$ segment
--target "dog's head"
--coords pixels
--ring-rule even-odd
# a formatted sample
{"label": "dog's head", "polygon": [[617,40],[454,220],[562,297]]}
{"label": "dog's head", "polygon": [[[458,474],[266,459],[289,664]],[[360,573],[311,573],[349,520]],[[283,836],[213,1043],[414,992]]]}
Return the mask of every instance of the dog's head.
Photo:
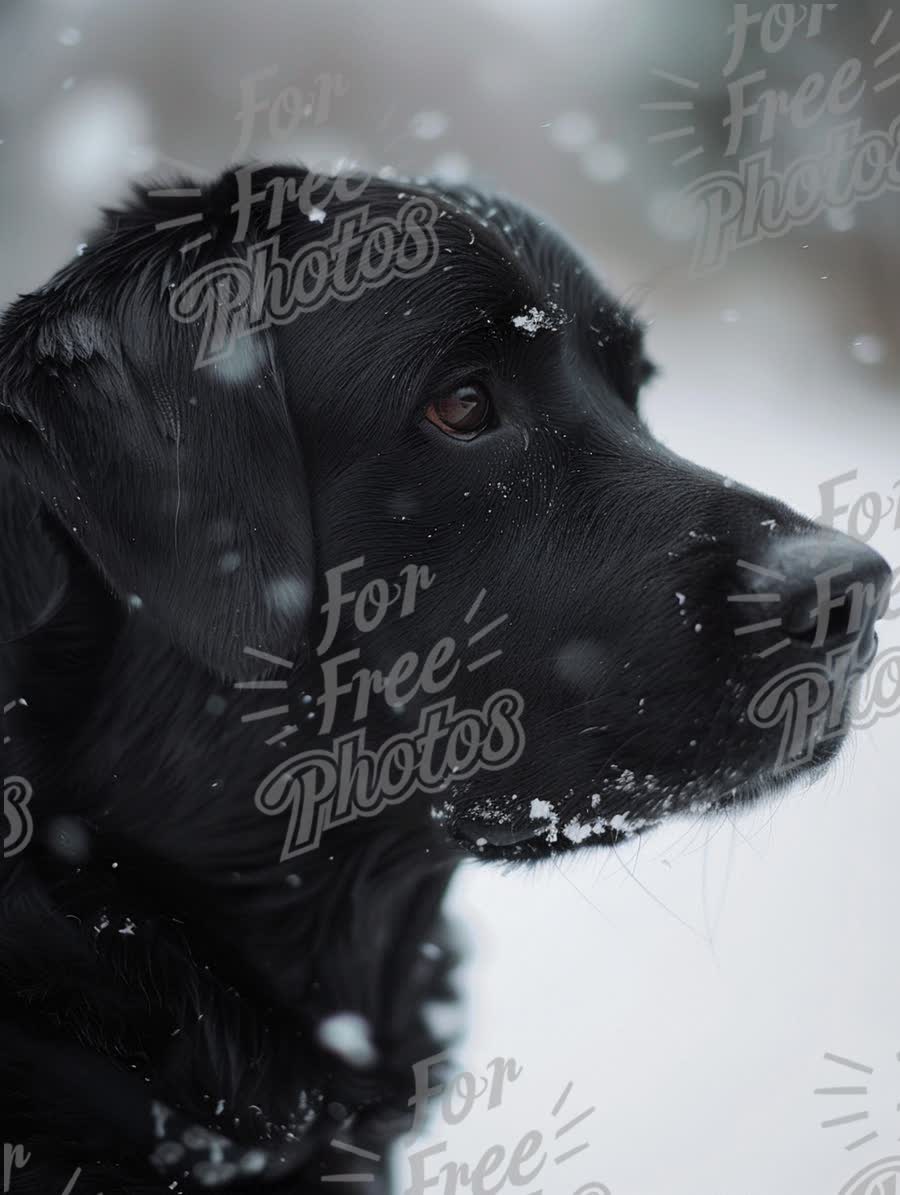
{"label": "dog's head", "polygon": [[239,699],[260,747],[261,810],[294,816],[295,846],[306,847],[323,827],[379,817],[430,820],[436,839],[487,856],[528,858],[621,837],[679,811],[740,801],[826,761],[841,742],[854,679],[874,651],[874,625],[887,600],[888,567],[871,549],[815,525],[776,501],[684,461],[653,437],[640,415],[640,389],[652,375],[638,321],[606,292],[584,260],[547,224],[510,203],[378,181],[291,205],[285,183],[302,173],[272,168],[233,173],[190,197],[140,195],[50,285],[17,303],[2,326],[3,455],[78,553],[89,560],[128,616],[217,677],[244,686]]}

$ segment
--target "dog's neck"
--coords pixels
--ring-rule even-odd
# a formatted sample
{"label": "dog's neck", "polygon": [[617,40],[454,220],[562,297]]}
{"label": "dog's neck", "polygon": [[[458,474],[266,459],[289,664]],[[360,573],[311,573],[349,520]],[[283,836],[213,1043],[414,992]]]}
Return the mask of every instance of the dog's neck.
{"label": "dog's neck", "polygon": [[[436,841],[426,803],[333,830],[314,852],[281,861],[284,825],[255,809],[248,754],[269,750],[239,719],[197,718],[219,686],[199,669],[188,669],[168,646],[136,631],[108,598],[87,605],[76,590],[48,624],[16,648],[29,699],[15,731],[15,768],[30,779],[39,803],[34,848],[20,864],[15,887],[34,896],[5,911],[17,923],[6,939],[21,955],[8,962],[21,983],[43,995],[27,1009],[34,1023],[82,1037],[88,1022],[95,1051],[119,1059],[136,1058],[153,1093],[176,1092],[180,1110],[194,1122],[237,1133],[241,1126],[210,1115],[221,1101],[231,1116],[253,1125],[258,1106],[268,1126],[296,1126],[297,1100],[390,1118],[406,1112],[415,1063],[443,1049],[428,1023],[428,1004],[454,999],[448,976],[455,957],[441,926],[440,905],[457,860]],[[365,1065],[330,1048],[320,1028],[335,1013],[354,1013],[366,1027],[372,1055]],[[81,627],[69,653],[59,651],[74,623]],[[85,993],[103,1002],[86,1010]]]}

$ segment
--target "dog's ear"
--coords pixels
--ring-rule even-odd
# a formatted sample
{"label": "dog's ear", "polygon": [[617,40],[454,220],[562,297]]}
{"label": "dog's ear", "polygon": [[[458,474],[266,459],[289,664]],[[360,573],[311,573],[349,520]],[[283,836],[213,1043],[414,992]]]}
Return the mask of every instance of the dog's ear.
{"label": "dog's ear", "polygon": [[45,531],[40,502],[7,467],[0,463],[0,558],[3,564],[0,592],[0,648],[26,635],[29,630],[46,622],[58,608],[67,588],[69,569],[61,544]]}
{"label": "dog's ear", "polygon": [[311,520],[302,459],[271,341],[264,333],[244,338],[218,363],[195,369],[198,333],[168,316],[172,269],[152,238],[131,233],[107,251],[77,259],[48,286],[16,302],[0,325],[0,454],[95,565],[113,591],[139,615],[153,620],[170,639],[221,677],[236,677],[260,671],[260,661],[244,654],[245,646],[293,660],[302,649],[313,584]]}

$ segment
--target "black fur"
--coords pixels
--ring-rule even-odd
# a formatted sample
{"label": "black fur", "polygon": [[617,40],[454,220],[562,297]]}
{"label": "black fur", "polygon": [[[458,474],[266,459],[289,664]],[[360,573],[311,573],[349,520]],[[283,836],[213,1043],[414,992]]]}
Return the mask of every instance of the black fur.
{"label": "black fur", "polygon": [[[617,838],[674,812],[739,802],[770,787],[779,736],[746,723],[747,697],[770,673],[810,654],[805,640],[768,662],[733,633],[740,613],[726,599],[748,585],[735,562],[767,559],[772,544],[810,535],[883,590],[884,564],[774,502],[688,464],[654,440],[637,414],[638,392],[649,374],[640,328],[557,233],[513,204],[480,195],[373,181],[357,197],[328,204],[327,221],[364,202],[373,216],[393,216],[411,194],[437,204],[438,261],[426,272],[320,308],[242,342],[241,366],[194,367],[199,331],[170,318],[169,296],[192,271],[235,253],[235,171],[190,199],[139,192],[47,286],[13,304],[0,329],[1,617],[5,751],[3,771],[33,786],[34,842],[2,862],[0,1108],[5,1142],[22,1142],[33,1158],[16,1176],[16,1191],[59,1192],[80,1166],[78,1192],[202,1190],[214,1180],[230,1190],[317,1191],[323,1174],[372,1167],[330,1145],[333,1137],[380,1154],[409,1122],[413,1064],[444,1047],[428,1028],[428,1002],[452,998],[453,949],[439,918],[451,872],[466,854],[523,862]],[[359,647],[362,664],[387,670],[400,655],[508,616],[478,649],[504,652],[479,671],[461,667],[451,690],[459,708],[474,708],[504,687],[522,694],[526,751],[507,769],[456,780],[325,832],[316,850],[281,859],[288,819],[259,812],[255,790],[285,755],[319,744],[300,695],[320,694],[325,572],[362,555],[356,583],[425,565],[435,579],[410,612],[360,636],[345,619],[331,655]],[[458,443],[422,416],[430,400],[472,377],[491,389],[495,413],[481,436]],[[368,1022],[378,1061],[362,1067],[327,1049],[318,1036],[323,1017],[354,1011]],[[370,747],[416,724],[426,694],[395,707],[377,697],[363,722]],[[323,227],[295,208],[278,221],[285,256],[323,234]],[[245,647],[293,662],[285,692],[235,688],[234,682],[287,676]],[[170,222],[199,211],[210,239],[183,253],[187,230]],[[241,720],[283,700],[292,708],[279,722]],[[248,243],[270,236],[263,208],[253,209]],[[301,727],[288,746],[264,740],[291,719]],[[377,1181],[341,1190],[390,1191],[386,1162]],[[358,725],[342,707],[329,741]],[[271,168],[256,180],[303,176],[293,168]],[[532,306],[553,318],[521,326]],[[483,589],[477,620],[463,621]],[[859,631],[868,651],[874,617]]]}

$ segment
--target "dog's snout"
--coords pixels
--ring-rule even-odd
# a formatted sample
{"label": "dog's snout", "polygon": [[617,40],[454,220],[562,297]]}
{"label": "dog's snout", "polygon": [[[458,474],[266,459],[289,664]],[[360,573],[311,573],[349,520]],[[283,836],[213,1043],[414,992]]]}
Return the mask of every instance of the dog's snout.
{"label": "dog's snout", "polygon": [[826,531],[772,539],[755,560],[742,560],[739,565],[741,591],[731,597],[738,611],[738,635],[764,630],[784,637],[796,644],[827,649],[854,640],[870,640],[876,622],[885,612],[890,595],[892,574],[886,561],[875,550],[843,534]]}

